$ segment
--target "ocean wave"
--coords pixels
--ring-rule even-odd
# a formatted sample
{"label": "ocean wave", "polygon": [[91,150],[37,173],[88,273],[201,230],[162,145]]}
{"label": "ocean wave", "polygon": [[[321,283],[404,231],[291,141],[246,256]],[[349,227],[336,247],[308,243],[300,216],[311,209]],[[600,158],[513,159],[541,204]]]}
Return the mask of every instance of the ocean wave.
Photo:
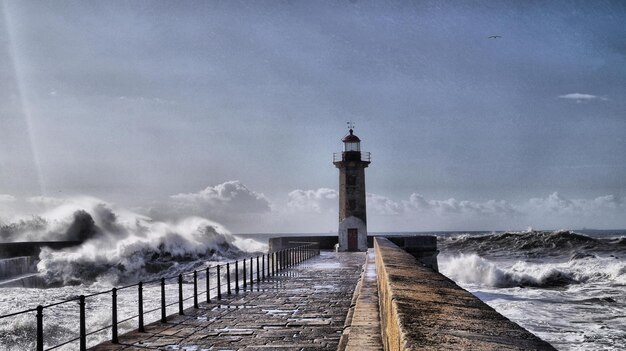
{"label": "ocean wave", "polygon": [[495,263],[476,254],[462,254],[454,256],[441,256],[440,267],[442,273],[458,283],[473,284],[484,286],[500,288],[521,287],[555,288],[575,284],[606,281],[621,284],[626,280],[626,262],[608,257],[596,258],[586,258],[558,263],[532,263],[524,261],[518,261],[510,267],[502,268]]}
{"label": "ocean wave", "polygon": [[463,235],[440,238],[439,244],[443,251],[470,253],[476,253],[482,256],[498,257],[496,256],[517,257],[521,256],[530,257],[561,256],[569,256],[579,253],[602,252],[613,252],[617,254],[626,254],[626,238],[596,238],[566,230],[554,231],[537,231],[531,230],[524,232],[515,232],[495,233],[483,235]]}
{"label": "ocean wave", "polygon": [[114,209],[111,205],[96,199],[87,198],[60,206],[41,215],[2,226],[2,238],[14,241],[38,241],[69,240],[80,241],[80,245],[60,250],[42,248],[36,268],[49,286],[99,283],[106,286],[194,269],[208,260],[219,260],[237,257],[246,252],[257,252],[265,249],[264,245],[250,239],[241,239],[231,234],[220,224],[201,217],[191,217],[175,222],[154,221],[147,217],[124,209]]}

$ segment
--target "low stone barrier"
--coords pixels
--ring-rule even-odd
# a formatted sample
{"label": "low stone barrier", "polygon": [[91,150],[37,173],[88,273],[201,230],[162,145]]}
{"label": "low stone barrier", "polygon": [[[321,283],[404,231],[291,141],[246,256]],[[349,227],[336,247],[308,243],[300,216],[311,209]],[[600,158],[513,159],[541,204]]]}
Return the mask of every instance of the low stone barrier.
{"label": "low stone barrier", "polygon": [[380,307],[382,335],[385,350],[555,350],[552,346],[506,318],[446,277],[420,263],[412,256],[385,238],[374,238]]}

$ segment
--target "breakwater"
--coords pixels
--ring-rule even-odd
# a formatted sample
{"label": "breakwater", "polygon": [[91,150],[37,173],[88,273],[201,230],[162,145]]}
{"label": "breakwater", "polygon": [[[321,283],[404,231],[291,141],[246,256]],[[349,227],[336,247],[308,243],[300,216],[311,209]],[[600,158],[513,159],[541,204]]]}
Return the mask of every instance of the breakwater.
{"label": "breakwater", "polygon": [[386,350],[430,350],[453,349],[489,350],[555,350],[552,346],[509,320],[443,275],[417,262],[415,258],[385,238],[375,238],[376,267],[381,318],[382,339]]}
{"label": "breakwater", "polygon": [[[286,248],[250,259],[236,261],[165,279],[167,284],[163,281],[143,282],[57,303],[75,310],[77,301],[81,322],[75,339],[66,339],[69,349],[84,349],[95,342],[109,341],[96,346],[95,350],[212,348],[241,349],[265,349],[376,350],[408,350],[468,349],[485,350],[554,350],[551,346],[510,321],[416,257],[435,250],[428,239],[421,240],[428,250],[415,250],[412,254],[386,238],[372,238],[374,248],[365,253],[323,251],[319,257],[317,247],[302,243],[310,241],[292,237],[285,242]],[[115,314],[101,326],[94,328],[83,322],[92,298],[106,302],[110,297],[111,311],[120,311],[119,300],[123,293],[138,294],[138,299],[123,299],[137,312],[119,316]],[[48,319],[53,317],[46,306],[25,311],[33,323],[36,319],[37,343],[30,348],[40,350],[58,344],[42,334]],[[160,290],[162,296],[147,297]],[[405,239],[403,244],[419,242]]]}

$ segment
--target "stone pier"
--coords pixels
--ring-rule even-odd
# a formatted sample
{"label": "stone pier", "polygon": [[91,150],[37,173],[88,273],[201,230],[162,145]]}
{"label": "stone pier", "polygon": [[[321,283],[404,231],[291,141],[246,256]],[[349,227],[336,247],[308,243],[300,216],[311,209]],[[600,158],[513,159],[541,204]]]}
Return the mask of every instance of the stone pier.
{"label": "stone pier", "polygon": [[156,322],[146,326],[146,332],[132,332],[119,336],[119,344],[103,343],[90,350],[144,350],[148,349],[173,350],[337,350],[352,303],[354,291],[360,278],[365,260],[365,252],[339,253],[321,251],[320,255],[271,277],[249,289],[229,296],[224,294],[223,299],[209,304],[201,303],[198,310],[191,308],[184,311],[185,315],[170,315],[166,323]]}
{"label": "stone pier", "polygon": [[417,259],[435,257],[436,253],[426,241],[427,256],[422,251],[406,252],[415,244],[396,244],[385,238],[374,238],[375,247],[367,252],[342,252],[322,251],[320,255],[284,270],[246,290],[223,295],[221,300],[185,310],[183,315],[170,315],[165,323],[157,322],[147,325],[144,332],[131,332],[120,336],[118,344],[106,343],[95,346],[91,350],[143,350],[147,349],[201,351],[206,350],[327,350],[350,351],[476,350],[487,351],[514,350],[555,350],[552,346],[506,318],[446,277],[436,271],[436,263]]}

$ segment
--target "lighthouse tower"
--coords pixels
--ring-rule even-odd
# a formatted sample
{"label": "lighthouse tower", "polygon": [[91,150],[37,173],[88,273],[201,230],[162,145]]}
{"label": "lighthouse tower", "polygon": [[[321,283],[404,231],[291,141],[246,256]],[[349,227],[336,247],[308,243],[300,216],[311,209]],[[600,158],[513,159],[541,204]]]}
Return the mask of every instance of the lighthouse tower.
{"label": "lighthouse tower", "polygon": [[360,147],[360,139],[353,133],[353,129],[349,128],[349,134],[343,138],[344,148],[340,154],[336,153],[333,156],[333,163],[339,170],[339,222],[338,233],[339,251],[367,251],[367,230],[366,207],[365,175],[364,170],[370,163],[370,152],[361,152]]}

